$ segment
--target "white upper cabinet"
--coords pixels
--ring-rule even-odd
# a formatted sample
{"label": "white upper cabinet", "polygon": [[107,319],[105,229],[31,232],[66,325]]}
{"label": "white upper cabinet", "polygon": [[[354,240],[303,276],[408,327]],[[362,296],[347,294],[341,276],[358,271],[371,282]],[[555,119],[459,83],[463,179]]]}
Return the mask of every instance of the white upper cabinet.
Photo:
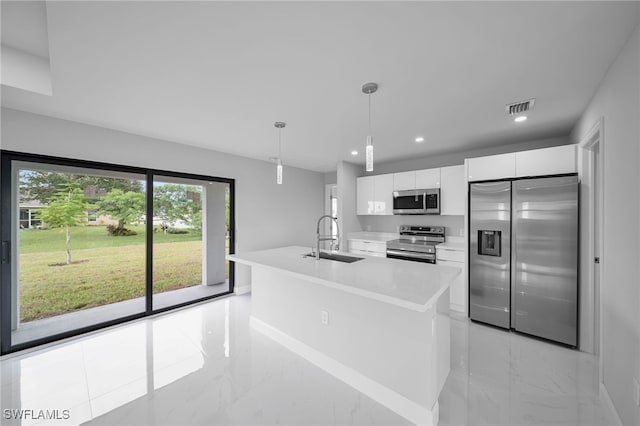
{"label": "white upper cabinet", "polygon": [[393,197],[392,193],[394,189],[394,174],[386,174],[384,175],[380,175],[374,176],[374,214],[381,215],[393,215]]}
{"label": "white upper cabinet", "polygon": [[540,176],[573,173],[577,173],[576,145],[565,145],[555,147],[482,157],[468,159],[468,181],[475,181],[519,177]]}
{"label": "white upper cabinet", "polygon": [[441,188],[441,170],[442,169],[438,168],[431,169],[419,170],[415,172],[415,189],[424,189]]}
{"label": "white upper cabinet", "polygon": [[356,196],[357,200],[356,210],[358,215],[365,215],[374,214],[374,176],[364,177],[357,178]]}
{"label": "white upper cabinet", "polygon": [[441,215],[464,215],[465,211],[465,200],[467,192],[466,187],[466,181],[464,175],[464,165],[446,167],[440,168],[441,174]]}
{"label": "white upper cabinet", "polygon": [[511,178],[516,176],[515,171],[515,166],[516,162],[514,153],[472,158],[468,160],[468,181],[488,180],[506,178]]}
{"label": "white upper cabinet", "polygon": [[363,177],[357,178],[356,199],[357,197],[356,210],[358,215],[393,215],[393,198],[392,194],[394,186],[394,178],[393,174],[380,175]]}
{"label": "white upper cabinet", "polygon": [[394,181],[393,182],[393,190],[395,191],[419,189],[441,188],[440,172],[440,168],[435,168],[433,169],[429,169],[396,173],[393,174]]}
{"label": "white upper cabinet", "polygon": [[416,171],[408,171],[410,172],[393,173],[393,190],[396,191],[407,190],[411,190],[416,188],[416,179],[415,181]]}
{"label": "white upper cabinet", "polygon": [[576,145],[565,145],[555,147],[519,152],[515,154],[516,177],[520,177],[550,175],[558,174],[573,173],[577,173],[576,156]]}

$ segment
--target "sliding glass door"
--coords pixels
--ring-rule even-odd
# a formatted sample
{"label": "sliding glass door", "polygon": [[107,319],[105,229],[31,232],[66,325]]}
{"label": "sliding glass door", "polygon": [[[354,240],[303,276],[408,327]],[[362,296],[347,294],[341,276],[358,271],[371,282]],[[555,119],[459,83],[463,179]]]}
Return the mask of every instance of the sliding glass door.
{"label": "sliding glass door", "polygon": [[233,218],[233,180],[163,172],[128,167],[3,152],[1,173],[2,243],[1,297],[2,353],[11,352],[219,295],[233,292],[233,274],[224,256],[233,248],[231,233]]}
{"label": "sliding glass door", "polygon": [[11,210],[18,213],[12,221],[13,243],[11,248],[14,270],[11,285],[11,340],[13,344],[21,344],[115,319],[145,312],[145,226],[142,219],[145,211],[146,189],[145,175],[48,164],[15,161],[11,166],[12,180]]}
{"label": "sliding glass door", "polygon": [[229,245],[229,206],[228,202],[230,185],[228,183],[178,177],[155,175],[153,184],[153,308],[157,310],[229,291],[228,263],[226,259]]}

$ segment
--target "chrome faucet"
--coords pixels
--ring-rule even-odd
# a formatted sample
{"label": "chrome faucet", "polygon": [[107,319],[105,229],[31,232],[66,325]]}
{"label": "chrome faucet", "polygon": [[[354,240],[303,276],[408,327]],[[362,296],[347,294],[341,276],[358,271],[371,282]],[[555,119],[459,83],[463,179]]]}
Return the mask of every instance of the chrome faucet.
{"label": "chrome faucet", "polygon": [[[330,215],[322,215],[318,220],[317,225],[317,229],[316,231],[317,235],[316,256],[315,254],[316,259],[320,259],[320,245],[321,241],[332,241],[332,246],[335,247],[335,250],[339,250],[340,238],[339,227],[338,223],[337,218]],[[336,225],[337,236],[329,235],[320,235],[320,225],[323,219],[328,218],[334,221]],[[334,246],[333,241],[336,241],[335,245]]]}

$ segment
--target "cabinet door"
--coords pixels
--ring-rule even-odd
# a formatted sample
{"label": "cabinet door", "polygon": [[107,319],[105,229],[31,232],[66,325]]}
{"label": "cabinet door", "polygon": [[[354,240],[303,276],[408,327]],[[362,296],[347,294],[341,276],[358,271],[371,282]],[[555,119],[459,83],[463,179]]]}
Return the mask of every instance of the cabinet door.
{"label": "cabinet door", "polygon": [[472,158],[468,160],[468,177],[469,181],[489,180],[515,177],[515,153],[510,153],[506,154],[496,155],[491,156]]}
{"label": "cabinet door", "polygon": [[349,249],[362,251],[367,253],[386,254],[386,243],[377,241],[355,240],[349,240]]}
{"label": "cabinet door", "polygon": [[394,174],[386,174],[382,175],[373,176],[374,180],[374,214],[379,215],[393,215],[393,198]]}
{"label": "cabinet door", "polygon": [[438,260],[436,265],[454,267],[461,269],[461,273],[455,278],[450,287],[450,308],[459,312],[466,312],[466,300],[467,302],[466,292],[464,286],[464,263],[449,261],[442,261]]}
{"label": "cabinet door", "polygon": [[559,174],[572,173],[577,173],[576,160],[576,145],[566,145],[561,146],[520,152],[516,153],[516,177],[538,176]]}
{"label": "cabinet door", "polygon": [[374,181],[373,177],[361,177],[357,179],[357,185],[356,192],[357,204],[356,206],[358,215],[369,215],[374,214]]}
{"label": "cabinet door", "polygon": [[415,179],[416,171],[411,171],[407,172],[395,173],[393,175],[393,190],[397,191],[404,190],[411,190],[416,189],[416,184]]}
{"label": "cabinet door", "polygon": [[466,182],[464,178],[464,165],[460,165],[441,168],[441,215],[464,215],[466,194],[467,194]]}
{"label": "cabinet door", "polygon": [[416,189],[422,189],[441,188],[441,172],[440,168],[431,169],[419,170],[415,172],[415,183]]}

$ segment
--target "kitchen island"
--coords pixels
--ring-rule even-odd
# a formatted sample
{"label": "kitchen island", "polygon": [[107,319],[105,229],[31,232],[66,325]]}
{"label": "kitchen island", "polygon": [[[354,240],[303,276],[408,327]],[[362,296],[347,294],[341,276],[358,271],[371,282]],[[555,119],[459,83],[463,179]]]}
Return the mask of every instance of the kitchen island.
{"label": "kitchen island", "polygon": [[227,256],[229,260],[252,267],[252,307],[251,326],[348,384],[416,424],[436,424],[438,420],[438,397],[450,370],[449,347],[449,285],[460,272],[457,268],[367,256],[353,263],[345,263],[333,260],[303,257],[311,251],[306,247],[293,246]]}

